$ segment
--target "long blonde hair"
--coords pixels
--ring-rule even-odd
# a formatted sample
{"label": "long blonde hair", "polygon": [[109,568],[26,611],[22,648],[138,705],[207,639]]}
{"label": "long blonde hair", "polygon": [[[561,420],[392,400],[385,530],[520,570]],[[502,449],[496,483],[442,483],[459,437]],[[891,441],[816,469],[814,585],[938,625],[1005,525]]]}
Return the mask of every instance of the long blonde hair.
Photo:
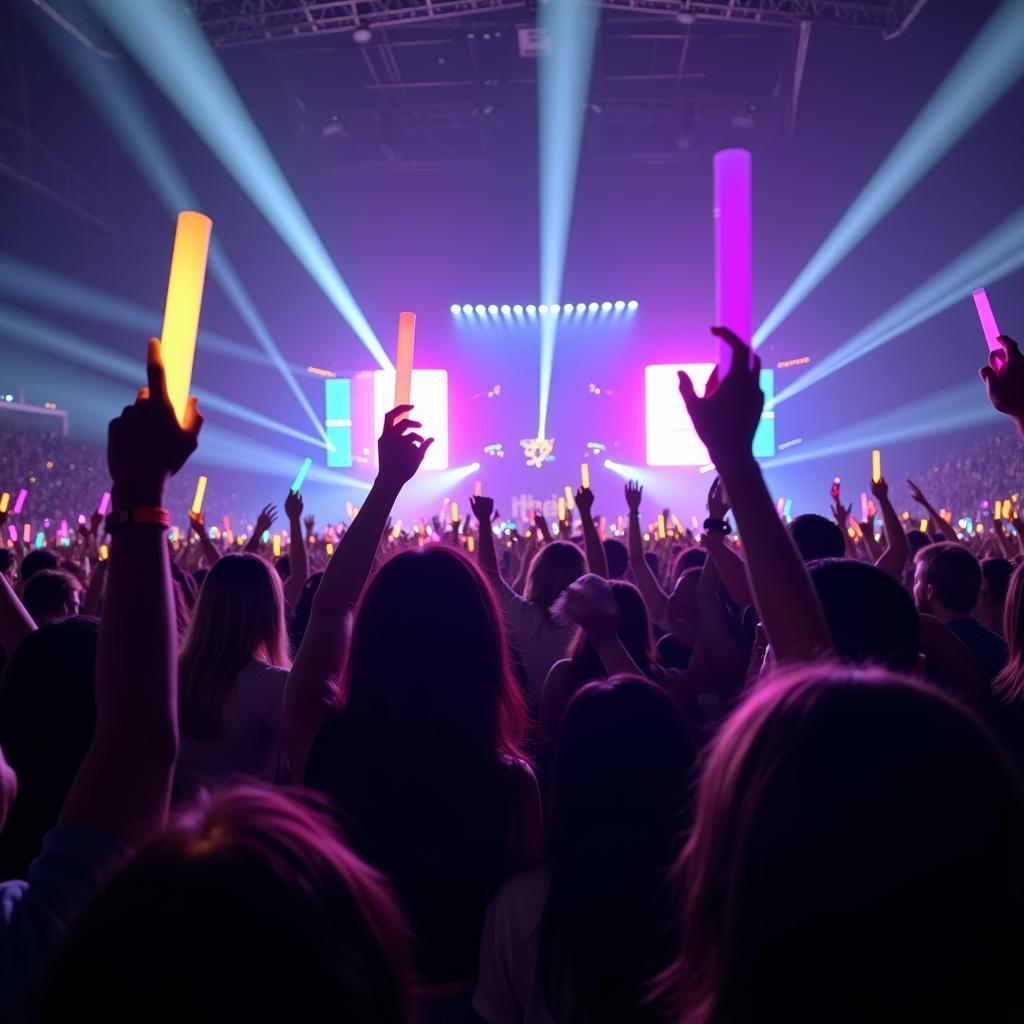
{"label": "long blonde hair", "polygon": [[993,691],[999,700],[1008,704],[1024,702],[1024,562],[1014,570],[1009,583],[1004,604],[1003,617],[1004,633],[1009,653],[1007,664],[993,682]]}
{"label": "long blonde hair", "polygon": [[223,736],[223,708],[241,670],[253,660],[280,667],[289,667],[282,586],[276,570],[256,554],[242,553],[223,556],[207,574],[203,582],[192,618],[183,641],[179,664],[179,709],[181,735],[196,740],[212,740]]}

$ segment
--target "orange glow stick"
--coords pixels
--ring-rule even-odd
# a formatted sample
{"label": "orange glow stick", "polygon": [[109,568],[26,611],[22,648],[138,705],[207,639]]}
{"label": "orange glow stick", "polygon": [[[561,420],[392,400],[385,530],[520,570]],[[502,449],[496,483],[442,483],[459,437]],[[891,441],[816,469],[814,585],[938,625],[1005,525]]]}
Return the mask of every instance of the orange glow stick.
{"label": "orange glow stick", "polygon": [[565,498],[559,497],[557,500],[557,510],[559,522],[564,522],[566,517],[567,507]]}
{"label": "orange glow stick", "polygon": [[452,501],[450,504],[450,518],[452,523],[455,523],[459,521],[458,506],[456,501]]}
{"label": "orange glow stick", "polygon": [[161,345],[169,396],[179,422],[183,422],[190,389],[212,223],[204,214],[183,210],[178,216],[170,268],[161,337]]}
{"label": "orange glow stick", "polygon": [[10,501],[10,492],[3,492],[0,496],[0,513],[5,513],[8,509]]}
{"label": "orange glow stick", "polygon": [[207,483],[207,477],[203,475],[199,475],[194,498],[191,509],[193,515],[197,516],[201,514]]}
{"label": "orange glow stick", "polygon": [[474,485],[474,496],[478,497],[483,495],[483,484],[481,480],[477,480]]}
{"label": "orange glow stick", "polygon": [[[399,320],[396,362],[395,407],[410,404],[415,335],[416,314],[409,312],[401,312]],[[405,418],[401,415],[398,419]]]}
{"label": "orange glow stick", "polygon": [[585,462],[581,464],[581,484],[584,489],[590,489],[590,482],[589,465]]}

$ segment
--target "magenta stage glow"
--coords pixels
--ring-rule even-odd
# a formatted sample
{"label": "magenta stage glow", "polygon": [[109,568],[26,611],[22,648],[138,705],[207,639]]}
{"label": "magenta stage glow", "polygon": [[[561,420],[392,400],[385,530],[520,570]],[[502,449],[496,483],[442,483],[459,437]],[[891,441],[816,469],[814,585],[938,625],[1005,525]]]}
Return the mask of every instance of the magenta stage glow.
{"label": "magenta stage glow", "polygon": [[[426,438],[433,437],[434,442],[427,451],[422,467],[424,471],[448,469],[449,463],[448,378],[446,370],[411,369],[410,402],[414,407],[410,417],[424,426],[416,431]],[[389,371],[379,370],[372,372],[373,386],[373,423],[378,434],[386,413],[393,407],[396,373]],[[359,415],[359,404],[353,402],[354,411]],[[374,461],[376,465],[376,443],[372,448]]]}
{"label": "magenta stage glow", "polygon": [[[713,207],[715,250],[715,325],[729,328],[745,342],[750,345],[752,330],[752,177],[750,152],[742,149],[729,149],[716,152],[713,161],[714,195]],[[729,365],[729,348],[719,339],[717,358],[724,374]]]}
{"label": "magenta stage glow", "polygon": [[988,347],[989,351],[1001,351],[1002,347],[998,340],[1000,333],[985,288],[977,288],[972,293],[981,325]]}

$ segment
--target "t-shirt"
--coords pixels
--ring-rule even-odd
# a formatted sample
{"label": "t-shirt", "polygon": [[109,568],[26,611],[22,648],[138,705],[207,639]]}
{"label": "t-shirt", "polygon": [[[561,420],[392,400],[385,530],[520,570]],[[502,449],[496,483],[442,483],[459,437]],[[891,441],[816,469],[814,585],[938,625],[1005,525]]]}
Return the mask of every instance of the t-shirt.
{"label": "t-shirt", "polygon": [[83,826],[59,825],[45,836],[40,854],[30,865],[27,881],[0,882],[0,1020],[12,1024],[27,1020],[42,977],[57,945],[67,928],[108,875],[129,856],[130,851],[112,837]]}
{"label": "t-shirt", "polygon": [[280,738],[281,703],[288,672],[284,669],[254,661],[241,670],[223,707],[224,731],[222,738],[206,741],[195,740],[182,736],[175,777],[175,796],[184,799],[191,799],[198,789],[239,777],[253,778],[268,783],[284,781],[286,774]]}
{"label": "t-shirt", "polygon": [[565,657],[568,646],[575,634],[575,625],[560,625],[554,622],[547,613],[536,604],[521,597],[501,580],[495,587],[510,634],[511,643],[521,661],[528,700],[533,707],[537,706],[548,672],[555,663]]}
{"label": "t-shirt", "polygon": [[946,625],[967,647],[981,665],[990,683],[1005,665],[1008,657],[1008,650],[1005,641],[995,633],[988,630],[972,617],[949,620]]}
{"label": "t-shirt", "polygon": [[546,865],[519,874],[507,881],[496,893],[486,915],[481,943],[479,975],[472,1006],[487,1024],[557,1024],[547,1008],[538,976],[538,960],[541,922],[550,887],[550,870]]}

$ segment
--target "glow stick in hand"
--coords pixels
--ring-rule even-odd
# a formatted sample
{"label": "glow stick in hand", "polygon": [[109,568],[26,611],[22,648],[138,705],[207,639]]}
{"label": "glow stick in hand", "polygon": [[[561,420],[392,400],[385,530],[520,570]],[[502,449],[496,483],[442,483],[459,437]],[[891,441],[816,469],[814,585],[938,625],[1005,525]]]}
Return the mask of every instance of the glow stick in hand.
{"label": "glow stick in hand", "polygon": [[19,515],[21,514],[23,508],[28,495],[27,489],[23,488],[19,490],[13,509],[14,514]]}
{"label": "glow stick in hand", "polygon": [[557,513],[559,522],[564,522],[566,517],[567,508],[566,499],[560,496],[557,500]]}
{"label": "glow stick in hand", "polygon": [[990,351],[1002,351],[1002,347],[998,341],[999,332],[985,288],[977,288],[972,293],[981,325],[988,347]]}
{"label": "glow stick in hand", "polygon": [[450,519],[453,524],[459,522],[458,504],[455,500],[450,503]]}
{"label": "glow stick in hand", "polygon": [[868,522],[868,500],[866,492],[861,492],[861,511],[862,513],[861,522]]}
{"label": "glow stick in hand", "polygon": [[10,499],[10,492],[3,492],[0,496],[0,513],[6,513],[8,510]]}
{"label": "glow stick in hand", "polygon": [[193,515],[198,516],[201,514],[207,483],[207,477],[201,474],[198,478],[195,494],[191,509]]}
{"label": "glow stick in hand", "polygon": [[[726,149],[713,154],[713,209],[715,252],[715,325],[729,328],[747,344],[751,344],[752,326],[752,176],[750,151],[741,149]],[[728,371],[731,361],[731,351],[726,343],[719,339],[717,360],[721,375]]]}
{"label": "glow stick in hand", "polygon": [[169,396],[179,422],[183,422],[190,389],[212,223],[204,214],[183,210],[178,216],[170,268],[161,339],[161,347]]}
{"label": "glow stick in hand", "polygon": [[574,501],[574,496],[572,487],[569,485],[565,485],[565,494],[566,506],[570,511],[575,508]]}
{"label": "glow stick in hand", "polygon": [[[416,314],[409,312],[400,312],[396,360],[395,403],[396,407],[410,404],[415,335]],[[399,420],[405,417],[400,415]]]}
{"label": "glow stick in hand", "polygon": [[584,489],[590,489],[590,482],[589,465],[585,462],[581,464],[581,484]]}
{"label": "glow stick in hand", "polygon": [[298,494],[303,484],[307,474],[312,465],[312,458],[306,457],[295,478],[291,488],[291,493]]}
{"label": "glow stick in hand", "polygon": [[483,484],[481,480],[476,480],[474,486],[474,496],[478,497],[483,495]]}
{"label": "glow stick in hand", "polygon": [[881,455],[880,450],[872,450],[872,482],[877,483],[882,479],[881,464]]}
{"label": "glow stick in hand", "polygon": [[111,496],[110,492],[104,492],[97,509],[98,515],[105,516],[109,512],[111,500]]}

